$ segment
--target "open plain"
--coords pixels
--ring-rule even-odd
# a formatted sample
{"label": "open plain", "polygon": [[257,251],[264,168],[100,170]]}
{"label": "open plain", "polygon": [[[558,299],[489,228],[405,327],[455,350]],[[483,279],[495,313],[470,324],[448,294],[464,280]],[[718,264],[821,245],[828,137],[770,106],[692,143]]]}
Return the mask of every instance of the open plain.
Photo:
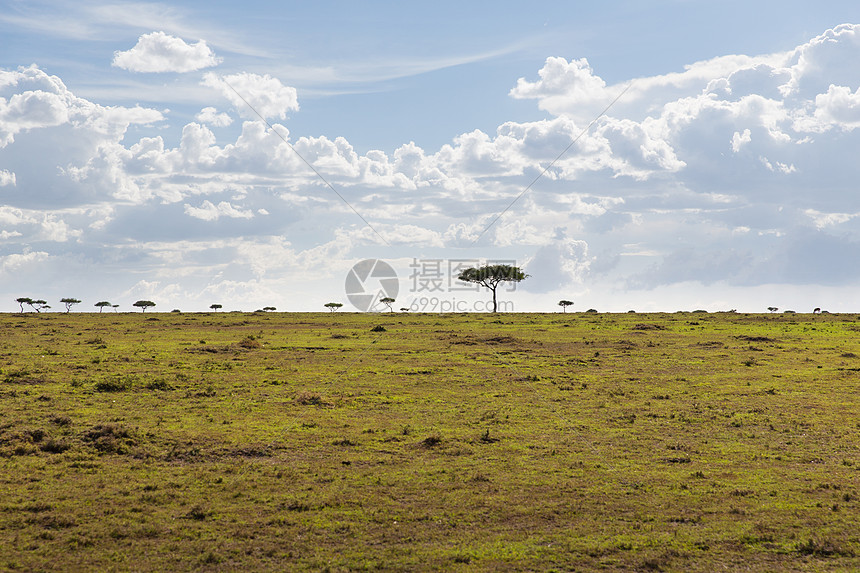
{"label": "open plain", "polygon": [[702,313],[469,315],[226,313],[0,314],[0,571],[237,571],[401,571],[405,570],[498,571],[840,571],[860,569],[860,316],[848,315]]}

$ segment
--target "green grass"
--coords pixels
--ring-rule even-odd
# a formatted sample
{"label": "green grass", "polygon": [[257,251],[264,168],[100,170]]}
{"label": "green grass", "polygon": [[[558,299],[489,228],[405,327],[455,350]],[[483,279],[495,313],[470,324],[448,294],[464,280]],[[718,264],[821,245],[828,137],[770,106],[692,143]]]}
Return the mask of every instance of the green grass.
{"label": "green grass", "polygon": [[855,315],[627,314],[408,315],[404,314],[30,314],[0,314],[0,571],[94,570],[177,571],[188,570],[709,571],[842,571],[860,568],[860,323]]}

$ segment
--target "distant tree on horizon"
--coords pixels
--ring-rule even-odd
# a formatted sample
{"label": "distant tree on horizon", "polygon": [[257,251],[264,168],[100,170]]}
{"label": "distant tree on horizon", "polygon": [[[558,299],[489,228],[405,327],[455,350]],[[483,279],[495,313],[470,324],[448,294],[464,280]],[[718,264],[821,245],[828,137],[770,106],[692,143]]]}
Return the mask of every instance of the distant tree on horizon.
{"label": "distant tree on horizon", "polygon": [[212,304],[211,306],[210,304],[210,309],[212,309],[216,312],[223,307],[221,304]]}
{"label": "distant tree on horizon", "polygon": [[270,311],[276,311],[276,307],[272,306],[267,306],[262,308],[262,310],[267,312]]}
{"label": "distant tree on horizon", "polygon": [[328,308],[331,312],[335,312],[336,311],[344,305],[342,303],[334,302],[329,302],[324,305],[324,307]]}
{"label": "distant tree on horizon", "polygon": [[22,313],[24,312],[24,304],[26,304],[30,305],[33,301],[31,298],[27,297],[20,297],[15,300],[20,304],[21,311],[20,309],[21,314]]}
{"label": "distant tree on horizon", "polygon": [[112,304],[111,307],[116,311],[114,312],[118,312],[117,309],[120,305],[118,304]]}
{"label": "distant tree on horizon", "polygon": [[567,300],[559,300],[558,305],[562,307],[564,312],[566,313],[566,307],[574,305],[575,304],[571,301]]}
{"label": "distant tree on horizon", "polygon": [[99,308],[99,312],[101,313],[105,307],[109,307],[113,306],[110,302],[106,301],[101,301],[96,303],[95,302],[94,306]]}
{"label": "distant tree on horizon", "polygon": [[778,307],[776,307],[770,306],[772,307],[767,307],[767,310],[771,312],[771,313],[775,312],[779,310]]}
{"label": "distant tree on horizon", "polygon": [[81,303],[81,300],[74,298],[63,298],[59,301],[64,304],[66,308],[66,313],[69,313],[73,305]]}
{"label": "distant tree on horizon", "polygon": [[497,312],[497,289],[500,283],[505,282],[520,282],[529,276],[516,266],[504,265],[487,265],[477,268],[468,268],[463,270],[458,277],[459,281],[475,283],[487,288],[492,292],[493,306],[493,313]]}
{"label": "distant tree on horizon", "polygon": [[154,302],[147,300],[137,300],[132,306],[141,308],[144,313],[147,308],[157,306]]}
{"label": "distant tree on horizon", "polygon": [[47,305],[47,301],[40,299],[35,300],[30,300],[26,303],[29,305],[38,313],[44,309],[50,309],[50,305]]}
{"label": "distant tree on horizon", "polygon": [[390,312],[393,312],[393,309],[391,305],[395,302],[395,299],[390,297],[382,297],[379,302],[383,303],[384,304],[389,308]]}

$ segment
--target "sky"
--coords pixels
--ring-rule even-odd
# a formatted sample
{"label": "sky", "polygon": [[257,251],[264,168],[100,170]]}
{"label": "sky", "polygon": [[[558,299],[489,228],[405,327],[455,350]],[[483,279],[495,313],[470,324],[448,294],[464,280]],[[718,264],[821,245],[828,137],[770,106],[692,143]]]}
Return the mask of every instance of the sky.
{"label": "sky", "polygon": [[571,311],[641,312],[690,310],[764,312],[768,309],[860,313],[860,5],[853,1],[657,0],[495,2],[135,2],[0,0],[0,312],[17,312],[19,296],[44,299],[58,312],[66,296],[83,301],[72,310],[96,312],[95,302],[108,301],[129,312],[138,299],[157,303],[151,311],[257,310],[267,305],[285,311],[324,311],[327,302],[342,302],[344,311],[387,309],[369,301],[385,295],[412,311],[487,311],[488,293],[455,280],[460,269],[487,264],[518,265],[529,278],[498,290],[507,312],[560,312],[559,300],[574,301]]}

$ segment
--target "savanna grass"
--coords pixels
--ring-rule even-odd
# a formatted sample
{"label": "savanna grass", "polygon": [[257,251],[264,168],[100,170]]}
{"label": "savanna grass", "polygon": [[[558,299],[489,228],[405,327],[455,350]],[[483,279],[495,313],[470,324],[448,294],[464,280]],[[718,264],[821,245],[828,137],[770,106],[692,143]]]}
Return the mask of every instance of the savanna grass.
{"label": "savanna grass", "polygon": [[0,316],[0,571],[121,570],[148,571],[225,570],[711,571],[718,568],[757,571],[842,571],[860,568],[860,326],[855,315],[625,314],[410,315],[406,314],[30,314]]}

